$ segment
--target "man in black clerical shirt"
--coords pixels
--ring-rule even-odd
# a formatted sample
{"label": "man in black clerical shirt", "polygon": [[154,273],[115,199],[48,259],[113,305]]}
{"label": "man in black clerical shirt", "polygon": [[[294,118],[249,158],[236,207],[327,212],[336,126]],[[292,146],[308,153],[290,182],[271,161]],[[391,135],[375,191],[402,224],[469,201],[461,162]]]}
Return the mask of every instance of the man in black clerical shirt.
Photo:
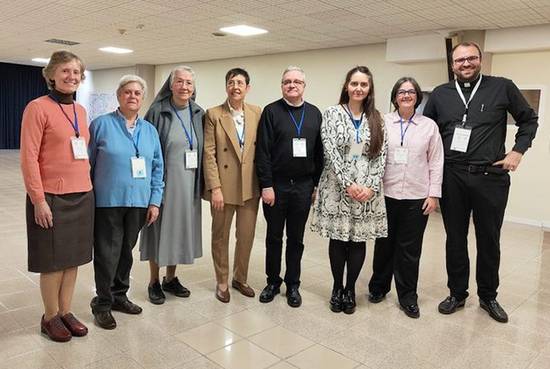
{"label": "man in black clerical shirt", "polygon": [[285,224],[287,237],[285,254],[286,268],[284,279],[286,286],[287,303],[292,307],[300,307],[301,297],[298,289],[300,282],[300,265],[304,247],[303,240],[305,227],[315,190],[321,174],[323,162],[323,155],[320,131],[322,117],[318,108],[304,101],[305,75],[302,69],[297,67],[288,67],[283,73],[281,86],[283,97],[265,107],[261,117],[257,136],[256,157],[256,168],[262,193],[263,211],[267,223],[266,248],[266,263],[267,285],[260,294],[260,301],[264,303],[271,302],[280,291],[280,286],[284,280],[280,278],[283,235]]}
{"label": "man in black clerical shirt", "polygon": [[[515,171],[534,138],[538,125],[538,117],[511,80],[481,74],[482,53],[479,46],[472,42],[463,42],[452,49],[452,68],[457,80],[438,86],[433,92],[423,113],[437,122],[444,144],[445,160],[442,196],[440,203],[447,237],[446,244],[446,262],[450,295],[439,304],[439,313],[450,314],[463,306],[468,295],[469,263],[467,241],[469,221],[472,213],[475,228],[477,252],[476,275],[480,305],[495,321],[508,322],[508,316],[496,300],[499,281],[500,247],[500,233],[509,192],[510,180],[509,171]],[[512,115],[518,128],[513,149],[506,154],[505,143],[507,127],[507,111]]]}

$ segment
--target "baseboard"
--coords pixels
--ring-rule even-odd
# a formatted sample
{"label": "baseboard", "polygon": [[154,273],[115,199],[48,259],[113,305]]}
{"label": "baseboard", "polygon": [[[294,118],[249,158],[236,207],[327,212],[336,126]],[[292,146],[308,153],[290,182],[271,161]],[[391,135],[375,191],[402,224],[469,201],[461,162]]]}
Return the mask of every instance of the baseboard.
{"label": "baseboard", "polygon": [[504,219],[505,222],[508,222],[520,224],[533,226],[542,228],[546,231],[550,231],[550,221],[544,221],[525,218],[513,217],[509,216],[505,216]]}

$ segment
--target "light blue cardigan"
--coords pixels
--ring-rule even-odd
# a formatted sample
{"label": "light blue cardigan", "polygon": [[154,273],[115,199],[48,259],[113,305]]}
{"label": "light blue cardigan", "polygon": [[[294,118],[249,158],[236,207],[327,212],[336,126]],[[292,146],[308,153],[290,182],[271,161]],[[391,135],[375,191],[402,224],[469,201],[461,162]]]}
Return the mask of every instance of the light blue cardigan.
{"label": "light blue cardigan", "polygon": [[[117,111],[112,112],[98,117],[92,121],[89,128],[90,132],[89,154],[91,167],[91,175],[95,195],[96,207],[135,207],[146,208],[150,205],[160,206],[164,187],[163,176],[163,157],[158,133],[151,123],[138,116],[133,136],[127,131],[125,118]],[[139,156],[145,158],[146,172],[146,178],[132,178],[131,157],[136,156],[135,141],[139,150]]]}

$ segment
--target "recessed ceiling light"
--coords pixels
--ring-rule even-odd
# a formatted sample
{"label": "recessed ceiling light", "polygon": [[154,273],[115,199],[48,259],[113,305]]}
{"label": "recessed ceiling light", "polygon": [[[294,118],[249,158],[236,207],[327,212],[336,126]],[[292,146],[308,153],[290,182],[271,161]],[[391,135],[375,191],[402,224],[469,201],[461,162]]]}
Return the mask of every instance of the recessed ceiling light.
{"label": "recessed ceiling light", "polygon": [[267,33],[268,31],[260,28],[244,25],[236,25],[238,26],[224,27],[220,28],[220,31],[237,35],[242,36],[249,36],[263,34]]}
{"label": "recessed ceiling light", "polygon": [[42,63],[46,64],[49,63],[50,58],[33,58],[32,60],[33,62]]}
{"label": "recessed ceiling light", "polygon": [[102,47],[104,48],[99,48],[100,51],[118,54],[124,54],[131,53],[134,51],[132,50],[123,48],[113,47]]}

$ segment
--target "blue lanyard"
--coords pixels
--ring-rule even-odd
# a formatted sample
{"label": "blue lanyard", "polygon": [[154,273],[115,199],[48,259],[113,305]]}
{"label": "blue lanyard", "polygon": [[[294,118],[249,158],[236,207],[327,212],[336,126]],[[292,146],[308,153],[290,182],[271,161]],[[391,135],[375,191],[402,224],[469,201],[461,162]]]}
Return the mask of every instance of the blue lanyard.
{"label": "blue lanyard", "polygon": [[[139,147],[139,142],[140,138],[141,130],[138,130],[137,134],[136,135],[136,139],[135,141],[132,135],[132,142],[134,146],[136,153],[136,157],[138,158],[140,157],[139,150],[138,145]],[[136,122],[136,130],[138,129],[137,124]]]}
{"label": "blue lanyard", "polygon": [[412,121],[412,116],[408,121],[408,123],[404,131],[403,128],[403,120],[400,116],[400,122],[401,140],[401,146],[403,146],[404,138],[407,131],[410,126]]}
{"label": "blue lanyard", "polygon": [[287,106],[287,110],[291,118],[294,125],[295,125],[298,137],[301,137],[301,130],[303,125],[305,113],[305,105],[306,103],[304,101],[303,106],[300,121],[301,122],[297,123],[296,120]]}
{"label": "blue lanyard", "polygon": [[63,114],[71,125],[74,131],[77,138],[79,138],[80,134],[79,130],[78,119],[74,101],[72,104],[74,116],[74,124],[71,120],[62,107],[59,101],[51,95],[48,96],[57,103]]}
{"label": "blue lanyard", "polygon": [[193,150],[193,124],[192,126],[193,121],[192,108],[190,103],[188,103],[188,106],[190,118],[190,131],[187,130],[185,126],[183,121],[179,115],[179,114],[173,105],[171,101],[170,100],[170,104],[173,110],[181,124],[183,128],[190,145],[190,149]]}
{"label": "blue lanyard", "polygon": [[243,126],[242,134],[240,137],[238,129],[237,132],[237,136],[239,144],[241,148],[244,146],[244,142],[245,130],[244,123]]}
{"label": "blue lanyard", "polygon": [[344,109],[349,116],[355,128],[356,134],[356,143],[360,143],[359,133],[360,127],[361,126],[364,115],[364,112],[361,113],[361,117],[358,119],[354,119],[353,115],[351,114],[351,110],[348,105],[346,110],[346,108],[344,108]]}

